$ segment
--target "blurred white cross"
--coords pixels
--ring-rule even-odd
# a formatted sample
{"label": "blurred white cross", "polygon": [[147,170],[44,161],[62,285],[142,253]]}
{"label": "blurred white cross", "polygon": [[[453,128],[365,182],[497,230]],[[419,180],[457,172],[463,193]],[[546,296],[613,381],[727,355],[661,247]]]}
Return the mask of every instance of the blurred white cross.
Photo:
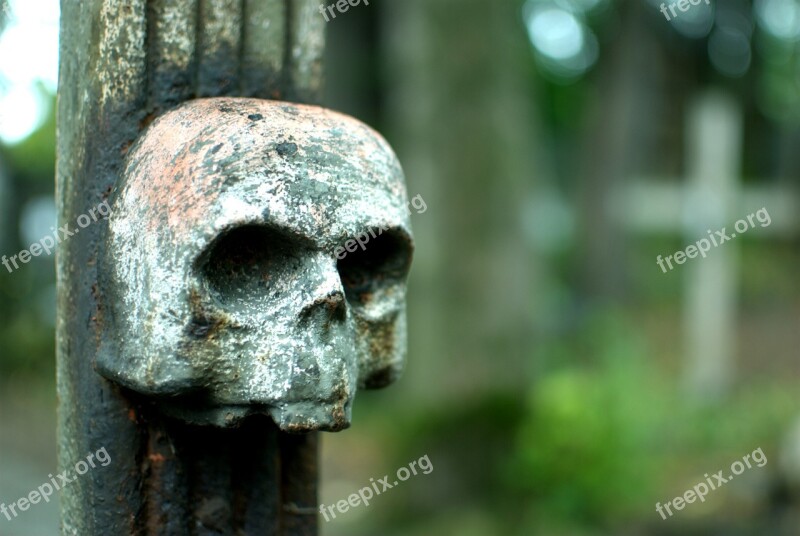
{"label": "blurred white cross", "polygon": [[[800,201],[797,193],[784,187],[741,187],[742,110],[734,98],[718,91],[711,90],[701,94],[690,107],[686,121],[687,141],[688,177],[657,180],[638,178],[630,182],[616,199],[614,205],[624,227],[641,232],[681,232],[685,238],[684,248],[724,227],[730,232],[735,222],[765,207],[773,222],[767,227],[757,227],[757,236],[793,234],[799,230]],[[684,378],[689,394],[699,401],[713,401],[724,395],[732,379],[735,350],[739,248],[735,239],[712,249],[706,258],[697,257],[673,270],[686,272],[683,306],[684,353],[685,359]],[[662,272],[653,259],[653,269]]]}

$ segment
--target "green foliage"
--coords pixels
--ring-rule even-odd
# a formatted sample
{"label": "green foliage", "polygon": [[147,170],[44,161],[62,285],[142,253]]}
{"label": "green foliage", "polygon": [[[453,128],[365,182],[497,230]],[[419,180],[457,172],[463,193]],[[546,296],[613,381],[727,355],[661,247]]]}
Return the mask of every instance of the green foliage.
{"label": "green foliage", "polygon": [[[533,385],[527,401],[527,410],[517,432],[513,458],[503,469],[509,496],[522,495],[530,506],[528,534],[551,534],[554,526],[560,531],[587,529],[617,530],[622,526],[652,522],[650,515],[656,500],[674,496],[696,482],[703,473],[727,467],[731,462],[761,446],[768,456],[776,456],[781,435],[799,410],[793,385],[748,385],[718,405],[701,406],[684,396],[678,383],[645,356],[652,355],[631,322],[612,312],[592,319],[577,335],[548,345],[540,358],[548,368]],[[719,504],[724,503],[724,491],[717,496]]]}
{"label": "green foliage", "polygon": [[545,361],[551,361],[553,356],[569,355],[568,346],[579,352],[570,354],[590,357],[591,361],[583,366],[574,359],[556,366],[555,370],[545,374],[535,383],[527,404],[527,415],[518,432],[515,457],[509,465],[506,477],[509,486],[527,494],[540,517],[596,525],[631,515],[636,510],[637,499],[643,495],[652,496],[657,483],[647,476],[656,474],[661,461],[655,448],[665,419],[663,382],[642,359],[644,353],[637,337],[613,318],[607,317],[590,326],[583,336],[570,341],[557,343],[546,351]]}
{"label": "green foliage", "polygon": [[[51,259],[37,259],[10,273],[0,265],[0,380],[19,375],[41,379],[49,383],[54,376],[55,335],[45,310],[52,309],[47,291],[55,282],[55,262]],[[50,94],[51,105],[46,121],[26,139],[12,147],[2,147],[0,158],[11,180],[13,201],[9,205],[10,214],[2,214],[4,221],[11,228],[2,230],[8,238],[8,250],[0,252],[9,257],[31,245],[20,243],[19,220],[20,208],[32,198],[52,193],[55,168],[55,96]]]}
{"label": "green foliage", "polygon": [[13,173],[23,182],[33,182],[34,184],[26,186],[25,190],[30,189],[39,192],[52,192],[55,173],[56,147],[56,96],[48,93],[41,83],[36,83],[37,90],[45,99],[49,100],[49,106],[45,120],[30,136],[14,146],[5,147],[4,152]]}
{"label": "green foliage", "polygon": [[[370,393],[360,393],[359,432],[376,439],[386,467],[400,467],[426,453],[436,468],[430,476],[413,479],[380,499],[383,505],[341,533],[350,535],[493,534],[528,536],[620,534],[636,526],[645,535],[661,522],[654,510],[655,501],[670,499],[697,483],[704,473],[717,471],[761,447],[772,464],[777,462],[779,444],[788,424],[800,413],[794,386],[773,381],[761,383],[745,378],[731,396],[714,405],[700,405],[684,394],[674,372],[667,372],[676,355],[661,356],[648,342],[639,318],[611,310],[601,312],[551,341],[542,341],[534,358],[538,372],[526,393],[511,391],[475,393],[456,401],[414,410],[366,403]],[[693,505],[691,513],[672,525],[678,535],[686,523],[716,515],[736,519],[735,485],[715,492],[705,504]],[[771,464],[761,476],[768,476]]]}

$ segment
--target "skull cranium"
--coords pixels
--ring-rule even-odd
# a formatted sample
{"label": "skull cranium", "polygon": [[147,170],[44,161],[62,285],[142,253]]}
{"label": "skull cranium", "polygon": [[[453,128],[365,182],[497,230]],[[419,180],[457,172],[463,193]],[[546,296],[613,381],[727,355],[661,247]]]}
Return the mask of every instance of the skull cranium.
{"label": "skull cranium", "polygon": [[[105,255],[103,290],[114,336],[103,343],[96,367],[103,376],[141,394],[156,398],[165,411],[190,422],[228,427],[251,413],[268,413],[284,431],[339,430],[349,425],[352,401],[357,387],[380,387],[398,378],[405,356],[405,286],[413,248],[403,173],[392,150],[378,134],[352,118],[316,107],[250,99],[217,98],[191,101],[157,119],[129,152],[123,176],[113,195]],[[353,248],[351,239],[376,228],[367,247]],[[347,256],[335,255],[347,244]]]}

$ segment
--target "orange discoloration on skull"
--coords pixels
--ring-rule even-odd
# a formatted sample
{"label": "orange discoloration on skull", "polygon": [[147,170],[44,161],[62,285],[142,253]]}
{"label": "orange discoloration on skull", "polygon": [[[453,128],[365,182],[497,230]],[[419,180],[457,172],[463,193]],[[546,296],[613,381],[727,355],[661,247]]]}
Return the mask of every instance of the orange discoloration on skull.
{"label": "orange discoloration on skull", "polygon": [[[128,197],[153,215],[144,224],[150,233],[165,224],[178,236],[183,236],[207,214],[224,188],[225,177],[220,174],[221,164],[236,157],[244,159],[264,150],[270,143],[291,142],[300,152],[313,145],[323,152],[335,153],[339,148],[334,143],[340,130],[364,132],[364,142],[355,146],[353,153],[344,157],[364,161],[368,160],[378,145],[386,145],[380,135],[350,117],[313,106],[249,99],[206,99],[194,101],[162,116],[146,131],[138,145],[132,150],[128,160]],[[403,185],[389,185],[394,191]]]}

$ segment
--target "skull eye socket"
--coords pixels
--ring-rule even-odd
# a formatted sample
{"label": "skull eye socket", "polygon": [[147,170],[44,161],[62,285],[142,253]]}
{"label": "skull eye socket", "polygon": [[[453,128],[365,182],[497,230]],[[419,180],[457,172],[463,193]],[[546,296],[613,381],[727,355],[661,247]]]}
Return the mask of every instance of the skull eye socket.
{"label": "skull eye socket", "polygon": [[338,269],[348,302],[359,304],[365,304],[370,301],[374,294],[404,282],[410,268],[412,249],[409,238],[403,233],[399,231],[389,231],[369,240],[364,247],[348,253],[344,258],[338,261]]}
{"label": "skull eye socket", "polygon": [[298,244],[280,231],[267,227],[253,225],[236,228],[219,237],[199,261],[201,274],[212,295],[220,302],[248,302],[262,299],[265,292],[275,285],[282,274],[291,269],[296,264],[299,268]]}

